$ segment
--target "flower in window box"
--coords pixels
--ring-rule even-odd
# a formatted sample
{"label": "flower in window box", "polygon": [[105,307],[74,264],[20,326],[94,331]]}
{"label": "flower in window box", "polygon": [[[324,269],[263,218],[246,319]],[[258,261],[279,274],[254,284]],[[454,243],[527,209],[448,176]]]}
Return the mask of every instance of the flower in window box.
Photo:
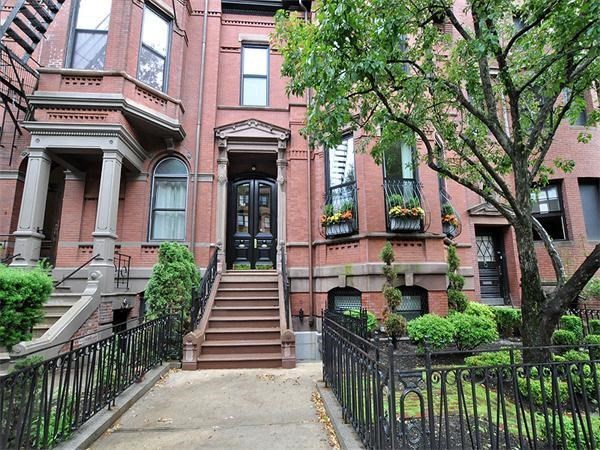
{"label": "flower in window box", "polygon": [[388,210],[389,220],[389,227],[391,231],[400,231],[415,232],[421,230],[422,219],[425,217],[425,210],[420,205],[420,201],[416,196],[409,199],[405,199],[400,196],[400,199],[390,199],[394,201],[390,203],[390,209]]}

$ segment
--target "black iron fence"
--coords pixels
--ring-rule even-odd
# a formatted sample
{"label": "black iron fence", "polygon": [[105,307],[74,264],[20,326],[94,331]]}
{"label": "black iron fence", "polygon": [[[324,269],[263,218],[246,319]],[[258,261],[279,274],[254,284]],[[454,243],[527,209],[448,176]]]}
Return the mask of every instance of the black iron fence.
{"label": "black iron fence", "polygon": [[[416,179],[394,179],[386,178],[383,185],[385,200],[386,218],[388,230],[392,232],[422,232],[428,229],[431,221],[430,212],[426,199],[422,192],[421,185]],[[411,211],[416,207],[422,208],[422,215],[418,216],[409,216],[395,217],[394,210],[396,208],[406,209]]]}
{"label": "black iron fence", "polygon": [[103,408],[114,406],[116,397],[134,383],[140,381],[147,372],[174,354],[179,354],[182,340],[179,315],[167,315],[93,343],[62,354],[46,361],[31,360],[19,363],[21,368],[0,378],[0,448],[29,448],[40,449],[49,448],[66,439],[83,424]]}
{"label": "black iron fence", "polygon": [[132,257],[115,251],[114,257],[115,279],[115,287],[129,289],[130,275],[131,261]]}
{"label": "black iron fence", "polygon": [[289,330],[291,326],[290,321],[291,316],[290,293],[290,285],[288,273],[287,262],[287,253],[284,245],[280,248],[281,254],[281,270],[283,287],[284,301],[286,320],[286,325]]}
{"label": "black iron fence", "polygon": [[584,334],[594,334],[591,330],[590,322],[593,320],[600,320],[600,309],[592,309],[584,307],[580,308],[571,308],[566,311],[566,314],[573,315],[580,317],[582,321]]}
{"label": "black iron fence", "polygon": [[361,309],[348,311],[347,312],[341,311],[327,310],[323,312],[323,316],[329,319],[329,320],[338,324],[353,334],[357,335],[363,339],[367,339],[368,335],[367,317],[367,310],[362,308]]}
{"label": "black iron fence", "polygon": [[218,249],[215,249],[209,261],[209,263],[203,275],[200,287],[197,291],[193,292],[192,298],[191,321],[191,331],[197,328],[204,314],[207,302],[211,292],[217,273],[218,253]]}
{"label": "black iron fence", "polygon": [[578,348],[552,347],[544,349],[554,356],[548,363],[523,363],[523,352],[531,349],[515,348],[492,352],[480,352],[488,361],[478,365],[449,365],[435,362],[448,355],[442,352],[432,353],[425,350],[425,365],[416,368],[404,362],[410,356],[394,355],[392,346],[383,349],[353,333],[326,315],[323,324],[323,374],[325,382],[333,391],[342,407],[344,417],[354,428],[368,449],[462,449],[467,448],[488,449],[594,449],[600,447],[600,346],[583,346]]}

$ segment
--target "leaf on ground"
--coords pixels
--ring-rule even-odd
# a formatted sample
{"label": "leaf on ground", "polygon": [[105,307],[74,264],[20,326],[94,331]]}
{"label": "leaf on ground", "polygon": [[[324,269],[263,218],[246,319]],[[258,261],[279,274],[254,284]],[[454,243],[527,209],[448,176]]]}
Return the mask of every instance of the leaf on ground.
{"label": "leaf on ground", "polygon": [[315,406],[316,412],[317,417],[319,418],[319,422],[323,425],[328,435],[328,444],[333,448],[337,450],[341,448],[334,429],[330,419],[327,414],[324,406],[321,397],[317,391],[313,391],[311,399]]}

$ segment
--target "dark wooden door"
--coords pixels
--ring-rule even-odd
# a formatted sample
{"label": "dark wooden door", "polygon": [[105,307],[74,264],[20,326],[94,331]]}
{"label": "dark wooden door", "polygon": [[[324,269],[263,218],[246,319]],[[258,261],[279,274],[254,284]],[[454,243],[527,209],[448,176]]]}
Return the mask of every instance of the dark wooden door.
{"label": "dark wooden door", "polygon": [[266,269],[275,267],[276,243],[276,210],[276,185],[271,179],[256,178],[239,180],[231,184],[229,199],[229,208],[227,258],[228,268],[253,269]]}
{"label": "dark wooden door", "polygon": [[478,230],[476,233],[476,239],[481,299],[484,303],[496,305],[504,305],[506,294],[505,290],[503,245],[501,236],[498,232],[490,230]]}

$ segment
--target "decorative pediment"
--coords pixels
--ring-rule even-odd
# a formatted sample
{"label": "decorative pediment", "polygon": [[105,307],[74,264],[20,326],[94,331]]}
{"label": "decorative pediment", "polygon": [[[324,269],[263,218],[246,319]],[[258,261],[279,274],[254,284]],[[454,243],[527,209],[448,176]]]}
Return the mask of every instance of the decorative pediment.
{"label": "decorative pediment", "polygon": [[235,123],[216,128],[215,134],[219,148],[232,152],[275,153],[286,148],[290,135],[290,131],[286,129],[254,119],[250,119],[245,121]]}
{"label": "decorative pediment", "polygon": [[496,217],[501,216],[500,212],[492,205],[488,202],[484,202],[479,204],[468,209],[469,216],[494,216]]}

